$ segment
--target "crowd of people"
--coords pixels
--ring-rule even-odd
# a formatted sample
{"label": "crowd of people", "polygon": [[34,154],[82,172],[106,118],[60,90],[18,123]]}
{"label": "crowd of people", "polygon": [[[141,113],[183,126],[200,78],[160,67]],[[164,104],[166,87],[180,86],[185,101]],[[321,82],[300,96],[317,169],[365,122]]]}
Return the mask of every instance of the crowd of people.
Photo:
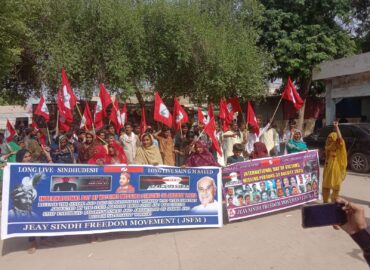
{"label": "crowd of people", "polygon": [[[93,164],[130,164],[153,165],[186,166],[222,166],[246,160],[278,155],[284,153],[291,153],[306,150],[306,146],[302,139],[301,132],[295,129],[294,122],[289,122],[289,127],[283,132],[283,136],[279,135],[274,126],[269,123],[257,133],[252,128],[248,129],[243,122],[240,126],[234,121],[224,133],[217,124],[217,139],[222,150],[222,156],[218,154],[212,146],[212,142],[204,131],[204,126],[200,124],[187,125],[183,124],[180,131],[176,133],[165,126],[160,130],[156,131],[149,125],[142,135],[139,126],[128,123],[117,133],[113,124],[95,132],[83,129],[67,133],[61,132],[57,135],[45,135],[42,130],[30,127],[20,130],[12,142],[6,143],[4,139],[4,134],[0,133],[0,162],[14,162],[17,151],[25,148],[31,155],[30,162],[36,163]],[[285,148],[281,149],[282,144]]]}
{"label": "crowd of people", "polygon": [[[128,123],[117,133],[113,124],[97,131],[83,130],[67,133],[62,132],[53,136],[46,136],[41,130],[30,127],[19,131],[11,142],[5,142],[4,134],[0,133],[0,162],[6,165],[6,162],[80,164],[96,164],[100,165],[111,164],[167,165],[187,167],[210,166],[222,166],[251,159],[280,155],[286,153],[294,153],[307,150],[307,145],[303,142],[301,131],[295,128],[295,122],[290,120],[287,127],[280,135],[272,123],[268,122],[259,132],[243,123],[239,126],[237,122],[233,122],[225,133],[217,124],[216,137],[221,148],[223,155],[219,155],[212,146],[212,142],[205,132],[203,124],[183,124],[180,131],[176,133],[166,127],[156,131],[149,125],[141,135],[139,126]],[[300,182],[295,179],[276,179],[274,183],[263,181],[257,184],[243,185],[239,191],[231,187],[227,188],[226,203],[229,207],[246,205],[256,203],[275,198],[291,196],[309,190],[316,190],[318,187],[316,179]],[[329,135],[325,146],[326,158],[324,169],[323,192],[324,202],[337,199],[341,183],[345,179],[346,159],[345,144],[343,140],[337,123],[334,122],[335,131]],[[35,237],[30,237],[31,249],[36,249],[36,241]],[[356,238],[357,233],[354,238],[364,250],[364,244]],[[41,237],[40,242],[47,242],[47,238]],[[302,175],[302,179],[306,179],[308,175]],[[365,257],[369,259],[368,254],[365,250]],[[351,215],[353,211],[348,212],[347,206],[346,211]],[[365,234],[362,229],[362,225],[360,233]],[[261,119],[257,121],[261,126]]]}

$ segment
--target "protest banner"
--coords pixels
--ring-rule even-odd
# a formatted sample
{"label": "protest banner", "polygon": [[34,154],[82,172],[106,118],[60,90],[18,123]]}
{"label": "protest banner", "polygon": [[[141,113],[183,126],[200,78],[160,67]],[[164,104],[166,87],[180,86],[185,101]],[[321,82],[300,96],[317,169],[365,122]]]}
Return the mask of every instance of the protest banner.
{"label": "protest banner", "polygon": [[188,168],[149,166],[105,166],[83,165],[37,164],[14,163],[7,165],[4,172],[1,235],[2,239],[21,236],[42,236],[86,234],[120,231],[132,231],[154,229],[213,227],[222,227],[221,168],[209,167]]}
{"label": "protest banner", "polygon": [[281,156],[252,160],[233,164],[224,168],[222,174],[225,198],[227,209],[228,217],[230,221],[246,218],[272,212],[306,203],[307,202],[317,200],[319,195],[319,167],[318,154],[317,150],[313,150]]}

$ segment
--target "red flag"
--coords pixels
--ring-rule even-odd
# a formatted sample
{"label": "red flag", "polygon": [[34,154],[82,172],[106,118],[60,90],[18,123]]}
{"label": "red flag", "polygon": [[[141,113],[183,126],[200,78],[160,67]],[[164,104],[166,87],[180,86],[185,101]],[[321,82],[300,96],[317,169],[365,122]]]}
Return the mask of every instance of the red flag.
{"label": "red flag", "polygon": [[39,127],[34,119],[32,119],[32,121],[31,125],[34,129],[35,134],[36,133],[40,133],[39,132],[41,133],[41,137],[38,137],[39,141],[41,145],[47,145],[46,142],[46,136]]}
{"label": "red flag", "polygon": [[100,85],[100,89],[99,96],[101,100],[103,112],[103,117],[107,117],[108,115],[106,111],[107,107],[111,104],[112,104],[112,101],[110,96],[106,89],[105,90],[104,84],[101,83]]}
{"label": "red flag", "polygon": [[214,114],[213,105],[212,103],[209,103],[208,108],[208,116],[210,119],[214,118]]}
{"label": "red flag", "polygon": [[76,96],[75,96],[68,80],[68,77],[63,67],[62,69],[62,89],[64,100],[65,107],[71,110],[75,107],[77,100]]}
{"label": "red flag", "polygon": [[143,106],[141,109],[141,114],[140,129],[140,134],[142,134],[146,131],[147,127],[145,113],[145,109]]}
{"label": "red flag", "polygon": [[94,118],[94,124],[96,129],[101,129],[103,126],[103,109],[101,99],[99,96],[95,107]]}
{"label": "red flag", "polygon": [[123,128],[127,122],[127,108],[126,104],[123,104],[121,109],[120,110],[120,114],[119,121],[121,125],[121,128]]}
{"label": "red flag", "polygon": [[212,144],[214,148],[220,156],[222,156],[222,152],[220,146],[216,137],[216,127],[214,118],[212,118],[208,121],[210,122],[205,126],[204,131],[209,137],[211,139],[212,143]]}
{"label": "red flag", "polygon": [[219,108],[220,106],[219,117],[221,119],[226,119],[227,111],[227,103],[225,99],[223,98],[221,98],[220,101]]}
{"label": "red flag", "polygon": [[32,121],[31,125],[35,131],[36,132],[38,132],[40,130],[37,124],[34,120],[33,118]]}
{"label": "red flag", "polygon": [[66,104],[69,104],[69,102],[67,102],[68,97],[64,96],[63,95],[63,91],[59,90],[58,93],[58,98],[57,103],[59,114],[59,115],[64,117],[66,120],[66,122],[71,123],[73,122],[73,115],[72,110],[67,107]]}
{"label": "red flag", "polygon": [[236,97],[229,98],[227,103],[231,105],[233,113],[240,112],[241,114],[242,110],[238,100],[238,97],[234,96]]}
{"label": "red flag", "polygon": [[204,126],[208,125],[209,121],[209,119],[208,112],[204,112],[201,107],[198,107],[198,122],[199,124],[203,124]]}
{"label": "red flag", "polygon": [[91,130],[93,125],[93,122],[89,106],[87,100],[85,103],[85,106],[81,121],[80,128],[81,129]]}
{"label": "red flag", "polygon": [[175,96],[174,101],[174,113],[173,111],[175,121],[174,122],[175,129],[178,130],[180,129],[182,124],[188,122],[188,116],[186,112],[182,107],[179,102],[177,98]]}
{"label": "red flag", "polygon": [[120,119],[121,117],[118,105],[118,101],[117,98],[116,98],[113,104],[110,116],[109,117],[109,118],[115,127],[118,134],[120,127],[121,129],[121,123]]}
{"label": "red flag", "polygon": [[14,128],[10,122],[11,121],[7,120],[6,127],[4,134],[5,141],[8,143],[10,143],[13,139],[16,134],[16,132]]}
{"label": "red flag", "polygon": [[298,110],[303,106],[304,102],[299,95],[295,87],[290,78],[289,76],[288,79],[288,80],[283,92],[282,97],[284,99],[293,102],[295,109]]}
{"label": "red flag", "polygon": [[39,115],[43,117],[45,120],[45,122],[49,122],[50,119],[49,112],[48,108],[45,102],[45,100],[43,96],[42,95],[39,103],[34,113],[35,115]]}
{"label": "red flag", "polygon": [[70,128],[70,124],[71,124],[73,120],[73,116],[72,111],[66,108],[65,106],[63,97],[62,92],[61,90],[58,90],[57,104],[59,115],[58,120],[58,124],[59,130],[63,130],[66,132],[68,132]]}
{"label": "red flag", "polygon": [[247,118],[247,124],[251,125],[252,126],[252,130],[255,134],[259,135],[259,125],[258,125],[256,117],[253,109],[250,102],[248,101]]}
{"label": "red flag", "polygon": [[222,98],[221,97],[220,104],[220,109],[219,116],[221,120],[222,124],[222,129],[225,133],[229,128],[230,123],[231,125],[232,119],[232,115],[230,119],[230,115],[227,108],[227,103],[226,99]]}
{"label": "red flag", "polygon": [[170,128],[172,127],[172,116],[167,107],[164,103],[160,96],[159,96],[158,92],[155,92],[155,96],[154,113],[154,120],[160,122],[164,124]]}

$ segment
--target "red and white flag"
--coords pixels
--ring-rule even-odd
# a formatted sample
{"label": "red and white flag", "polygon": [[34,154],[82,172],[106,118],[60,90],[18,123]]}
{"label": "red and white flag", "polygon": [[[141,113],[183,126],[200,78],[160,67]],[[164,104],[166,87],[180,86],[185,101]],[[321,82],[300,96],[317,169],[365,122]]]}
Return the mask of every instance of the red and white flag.
{"label": "red and white flag", "polygon": [[125,103],[122,106],[121,110],[120,111],[120,119],[122,128],[124,127],[127,122],[127,107]]}
{"label": "red and white flag", "polygon": [[99,96],[101,100],[103,113],[103,117],[107,117],[108,115],[108,113],[106,111],[107,107],[111,104],[112,104],[112,101],[110,96],[105,87],[103,83],[100,84],[100,89]]}
{"label": "red and white flag", "polygon": [[116,98],[115,100],[112,107],[111,113],[109,117],[109,118],[111,122],[115,127],[117,133],[118,133],[120,128],[121,128],[121,123],[120,119],[121,117],[118,105],[118,101]]}
{"label": "red and white flag", "polygon": [[188,122],[188,116],[186,112],[182,107],[179,102],[177,98],[175,96],[174,101],[174,110],[173,112],[175,121],[174,122],[175,129],[178,130],[181,128],[181,125]]}
{"label": "red and white flag", "polygon": [[35,134],[36,133],[40,132],[41,133],[41,137],[38,137],[39,141],[41,145],[47,145],[46,142],[46,136],[39,127],[34,119],[32,119],[32,121],[31,125],[34,129]]}
{"label": "red and white flag", "polygon": [[257,135],[259,135],[259,126],[253,109],[250,102],[248,100],[247,117],[247,124],[248,124],[252,127],[252,131]]}
{"label": "red and white flag", "polygon": [[212,144],[214,148],[220,156],[222,156],[222,152],[218,141],[216,135],[216,128],[215,121],[214,117],[210,119],[208,124],[204,127],[204,132],[208,135],[212,142]]}
{"label": "red and white flag", "polygon": [[94,117],[94,124],[96,129],[101,129],[103,126],[103,109],[101,99],[102,98],[98,97],[97,102],[95,106]]}
{"label": "red and white flag", "polygon": [[234,97],[229,98],[227,102],[227,103],[228,108],[232,107],[231,108],[233,114],[237,112],[240,112],[241,114],[242,110],[240,104],[238,100],[238,97],[234,96]]}
{"label": "red and white flag", "polygon": [[201,107],[198,107],[198,124],[203,124],[204,126],[208,125],[210,119],[208,115],[208,112],[204,112]]}
{"label": "red and white flag", "polygon": [[7,120],[6,127],[4,134],[5,141],[8,143],[10,143],[13,139],[16,134],[16,132],[14,128],[10,122],[11,121]]}
{"label": "red and white flag", "polygon": [[140,129],[140,134],[144,134],[145,130],[146,132],[147,126],[145,114],[145,109],[143,106],[141,109],[141,114]]}
{"label": "red and white flag", "polygon": [[85,107],[83,113],[80,126],[80,129],[91,130],[93,125],[93,122],[89,106],[87,100],[85,103]]}
{"label": "red and white flag", "polygon": [[290,78],[289,76],[288,79],[288,80],[283,92],[282,97],[283,99],[288,100],[292,102],[296,110],[298,110],[303,106],[304,102],[300,96],[299,95],[295,87]]}
{"label": "red and white flag", "polygon": [[32,121],[31,125],[36,133],[37,132],[40,130],[37,124],[34,120],[33,118]]}
{"label": "red and white flag", "polygon": [[62,91],[64,103],[64,105],[67,109],[72,110],[75,106],[77,102],[77,98],[74,94],[69,82],[68,79],[67,75],[63,67],[62,70]]}
{"label": "red and white flag", "polygon": [[39,103],[34,113],[35,115],[39,115],[45,119],[45,122],[49,122],[50,118],[49,111],[44,98],[42,95]]}
{"label": "red and white flag", "polygon": [[70,124],[72,123],[73,119],[73,115],[71,110],[65,107],[62,91],[59,88],[57,97],[58,117],[58,126],[59,130],[64,130],[62,131],[68,132],[70,128]]}
{"label": "red and white flag", "polygon": [[172,127],[172,122],[173,122],[171,113],[170,112],[159,95],[158,92],[155,92],[155,96],[154,113],[154,120],[162,123],[170,128]]}

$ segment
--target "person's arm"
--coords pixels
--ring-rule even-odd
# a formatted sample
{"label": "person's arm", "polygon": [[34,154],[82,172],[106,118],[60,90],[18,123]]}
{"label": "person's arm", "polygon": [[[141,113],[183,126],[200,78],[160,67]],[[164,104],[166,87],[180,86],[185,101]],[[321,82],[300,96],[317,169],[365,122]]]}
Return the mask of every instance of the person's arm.
{"label": "person's arm", "polygon": [[340,227],[350,235],[352,239],[356,242],[363,251],[364,257],[370,267],[370,234],[366,231],[367,225],[366,221],[365,216],[364,208],[356,204],[347,201],[339,197],[337,200],[338,203],[343,203],[346,205],[342,208],[346,213],[347,219],[347,223],[346,223]]}
{"label": "person's arm", "polygon": [[263,134],[268,130],[271,124],[272,123],[268,122],[265,127],[261,130],[260,131],[259,135],[257,136],[259,137],[263,136],[261,135]]}
{"label": "person's arm", "polygon": [[340,131],[339,126],[337,121],[334,121],[333,124],[336,130],[337,136],[338,134],[338,139],[341,140],[342,140],[342,135]]}
{"label": "person's arm", "polygon": [[153,137],[158,140],[159,138],[159,136],[161,132],[161,130],[158,131],[153,134]]}
{"label": "person's arm", "polygon": [[236,137],[238,135],[234,132],[230,131],[231,132],[227,131],[229,132],[224,133],[222,136],[223,139],[232,137]]}
{"label": "person's arm", "polygon": [[1,156],[1,160],[8,161],[6,160],[10,157],[8,156],[14,155],[18,152],[16,151],[15,151],[2,155]]}
{"label": "person's arm", "polygon": [[41,145],[42,150],[46,158],[48,163],[53,163],[53,161],[50,154],[50,148],[46,146]]}

